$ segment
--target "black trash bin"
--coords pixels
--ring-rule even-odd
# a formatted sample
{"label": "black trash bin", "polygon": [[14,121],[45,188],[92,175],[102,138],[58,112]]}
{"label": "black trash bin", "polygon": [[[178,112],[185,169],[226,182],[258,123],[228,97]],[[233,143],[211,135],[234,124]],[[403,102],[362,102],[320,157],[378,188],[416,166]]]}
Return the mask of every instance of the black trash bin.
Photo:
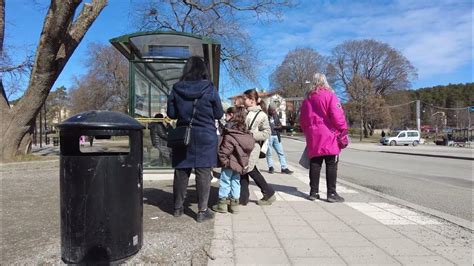
{"label": "black trash bin", "polygon": [[[61,250],[62,260],[67,263],[105,263],[124,259],[138,252],[142,245],[143,229],[142,225],[143,211],[142,164],[143,160],[142,145],[142,125],[134,119],[127,115],[119,113],[106,111],[91,111],[75,115],[63,122],[60,126],[60,196],[61,220]],[[118,139],[119,146],[128,139],[127,147],[114,151],[108,147],[101,147],[100,143],[91,147],[79,145],[80,136],[94,136],[100,139]]]}

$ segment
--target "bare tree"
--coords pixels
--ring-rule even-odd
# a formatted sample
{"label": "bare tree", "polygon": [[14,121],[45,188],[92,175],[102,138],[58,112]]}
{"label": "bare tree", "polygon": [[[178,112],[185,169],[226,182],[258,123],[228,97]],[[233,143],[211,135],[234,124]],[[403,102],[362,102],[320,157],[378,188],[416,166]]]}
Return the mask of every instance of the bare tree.
{"label": "bare tree", "polygon": [[[402,90],[385,95],[384,98],[389,106],[394,106],[389,109],[391,119],[391,123],[388,125],[393,129],[402,129],[409,126],[416,126],[413,121],[416,121],[415,112],[415,103],[413,103],[414,97],[408,92],[410,91]],[[427,114],[431,120],[431,113]],[[425,118],[421,121],[427,121]]]}
{"label": "bare tree", "polygon": [[292,0],[269,0],[239,1],[217,0],[213,1],[173,0],[158,0],[149,2],[146,6],[139,6],[137,10],[139,30],[167,30],[191,33],[214,38],[220,41],[222,45],[221,58],[225,71],[234,82],[238,83],[242,80],[257,82],[256,76],[258,63],[257,52],[252,43],[249,35],[242,25],[242,21],[255,18],[261,21],[269,21],[274,18],[279,18],[281,9],[292,6]]}
{"label": "bare tree", "polygon": [[327,59],[318,53],[318,52],[311,48],[297,48],[287,53],[282,63],[275,69],[270,78],[272,88],[280,93],[285,97],[296,97],[294,96],[302,97],[308,91],[312,77],[316,72],[326,73],[327,63]]}
{"label": "bare tree", "polygon": [[358,75],[355,75],[349,84],[346,92],[351,96],[351,100],[346,105],[349,116],[349,120],[353,122],[357,120],[360,127],[360,140],[364,137],[372,136],[375,126],[388,124],[390,120],[390,114],[384,100],[381,95],[378,95],[375,90],[370,81],[365,78]]}
{"label": "bare tree", "polygon": [[[26,154],[31,146],[31,135],[35,118],[46,100],[52,86],[89,28],[106,5],[108,0],[92,0],[84,5],[79,14],[75,17],[76,11],[82,2],[81,0],[51,0],[45,19],[37,48],[34,62],[27,89],[16,105],[10,107],[4,90],[3,83],[0,84],[3,96],[0,100],[0,109],[2,114],[1,139],[2,160],[8,160],[18,154]],[[3,53],[3,48],[5,21],[5,0],[0,0],[0,45],[0,53]]]}
{"label": "bare tree", "polygon": [[47,123],[50,127],[53,123],[53,121],[61,122],[64,117],[62,117],[62,112],[68,107],[69,99],[68,95],[67,90],[63,85],[54,91],[50,92],[45,103],[47,112],[46,115],[47,119]]}
{"label": "bare tree", "polygon": [[357,75],[366,79],[374,89],[376,94],[380,95],[384,95],[389,92],[410,87],[410,80],[417,78],[416,70],[408,60],[398,51],[394,49],[387,44],[374,40],[353,40],[346,41],[332,49],[332,62],[330,70],[335,75],[338,85],[342,85],[346,89],[349,94],[349,99],[355,98],[350,93],[348,89],[355,76]]}
{"label": "bare tree", "polygon": [[128,109],[128,101],[129,97],[128,90],[129,81],[128,62],[116,49],[109,45],[91,44],[88,49],[89,53],[87,60],[88,72],[82,77],[75,80],[76,86],[72,89],[71,96],[71,110],[75,113],[95,109],[116,111],[126,113]]}

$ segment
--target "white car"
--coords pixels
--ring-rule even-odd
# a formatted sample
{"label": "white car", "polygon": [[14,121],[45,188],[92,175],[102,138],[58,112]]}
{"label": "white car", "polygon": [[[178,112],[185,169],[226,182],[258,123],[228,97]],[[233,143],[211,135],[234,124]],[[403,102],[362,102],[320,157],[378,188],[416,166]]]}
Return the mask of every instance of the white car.
{"label": "white car", "polygon": [[384,145],[396,146],[397,145],[411,145],[416,146],[421,143],[420,142],[420,133],[416,130],[405,130],[401,131],[394,131],[388,136],[384,137],[380,142]]}

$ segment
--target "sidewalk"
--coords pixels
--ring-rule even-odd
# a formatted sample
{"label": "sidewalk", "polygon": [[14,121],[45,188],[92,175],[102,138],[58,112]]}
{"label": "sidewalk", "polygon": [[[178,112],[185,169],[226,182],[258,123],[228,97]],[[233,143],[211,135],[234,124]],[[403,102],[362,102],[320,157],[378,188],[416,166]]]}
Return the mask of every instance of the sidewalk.
{"label": "sidewalk", "polygon": [[[262,196],[257,186],[251,186],[250,190],[254,192],[248,206],[242,207],[240,214],[216,214],[209,265],[236,265],[259,264],[302,265],[365,265],[369,264],[380,265],[472,265],[473,261],[472,249],[473,245],[472,231],[457,226],[442,220],[396,205],[385,200],[338,184],[338,192],[346,199],[345,203],[328,203],[322,200],[312,202],[305,199],[309,189],[307,171],[294,165],[289,167],[296,172],[292,175],[262,173],[277,191],[277,201],[271,206],[259,206],[254,203]],[[266,169],[265,162],[261,160],[259,169]],[[325,191],[325,182],[320,183],[321,192]],[[321,193],[322,199],[326,198],[325,193]],[[325,179],[323,174],[321,181]]]}

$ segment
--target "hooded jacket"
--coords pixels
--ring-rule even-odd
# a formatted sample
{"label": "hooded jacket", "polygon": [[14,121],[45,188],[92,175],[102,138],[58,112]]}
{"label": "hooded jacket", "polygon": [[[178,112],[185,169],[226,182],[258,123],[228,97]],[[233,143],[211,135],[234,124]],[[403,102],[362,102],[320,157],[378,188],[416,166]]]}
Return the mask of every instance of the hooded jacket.
{"label": "hooded jacket", "polygon": [[347,126],[344,111],[335,93],[322,88],[317,92],[310,95],[303,102],[300,113],[300,126],[306,137],[306,142],[307,154],[309,158],[318,157],[328,155],[339,155],[341,151],[337,141],[337,136],[347,134]]}
{"label": "hooded jacket", "polygon": [[224,129],[223,138],[222,142],[219,148],[218,155],[219,160],[223,167],[232,169],[232,170],[242,174],[246,173],[249,169],[248,170],[249,157],[254,147],[255,141],[253,138],[252,134],[243,132],[238,130],[226,128]]}
{"label": "hooded jacket", "polygon": [[[263,141],[267,140],[270,136],[271,132],[270,126],[267,114],[263,112],[260,106],[256,106],[247,108],[248,113],[246,117],[246,124],[252,134],[255,141]],[[252,151],[250,155],[249,162],[249,170],[251,171],[258,162],[261,148],[259,144],[256,142]],[[249,128],[254,118],[258,114],[251,128]]]}
{"label": "hooded jacket", "polygon": [[217,143],[218,139],[216,131],[215,120],[221,118],[224,113],[219,95],[216,89],[210,81],[206,80],[199,81],[180,81],[175,84],[168,98],[167,107],[167,116],[173,119],[177,119],[177,126],[184,126],[189,125],[193,111],[193,101],[197,99],[194,118],[192,125],[190,144],[185,148],[172,148],[172,164],[173,168],[202,168],[215,167],[217,164]]}
{"label": "hooded jacket", "polygon": [[169,157],[171,153],[170,154],[171,149],[167,146],[167,129],[163,122],[153,122],[149,124],[150,134],[151,140],[153,147],[157,148],[164,157]]}

